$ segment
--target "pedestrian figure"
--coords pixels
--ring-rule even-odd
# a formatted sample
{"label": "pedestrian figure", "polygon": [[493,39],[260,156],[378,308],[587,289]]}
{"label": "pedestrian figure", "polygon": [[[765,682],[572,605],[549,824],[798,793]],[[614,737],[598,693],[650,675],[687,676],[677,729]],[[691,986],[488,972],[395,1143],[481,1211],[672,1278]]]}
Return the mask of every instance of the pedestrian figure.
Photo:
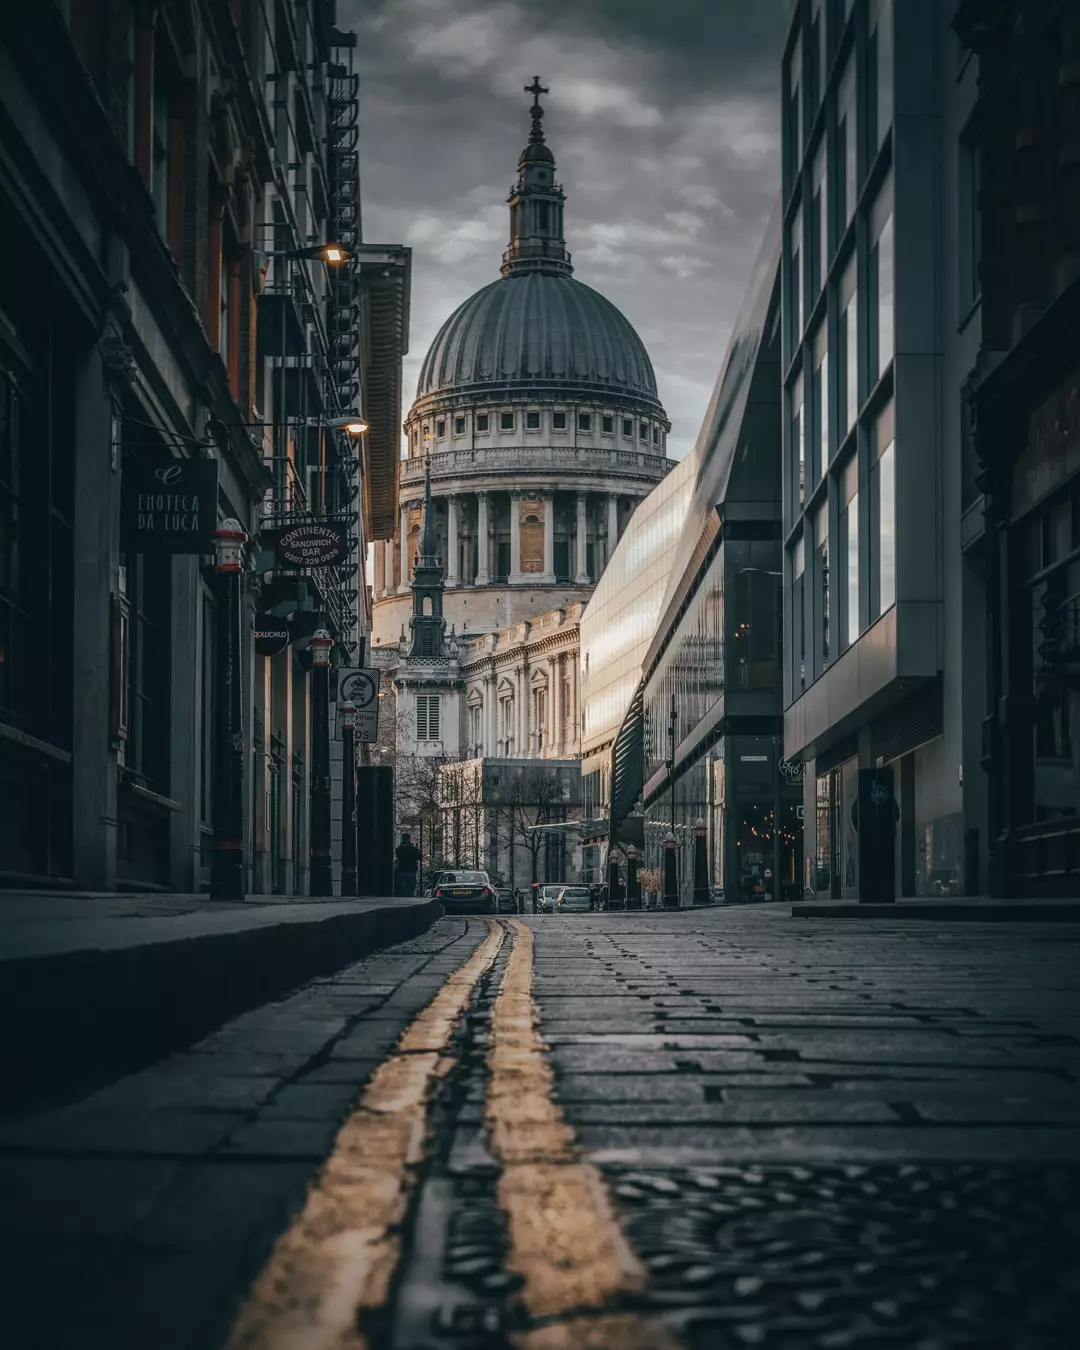
{"label": "pedestrian figure", "polygon": [[409,833],[405,831],[395,852],[396,877],[395,892],[398,896],[412,896],[416,894],[418,868],[421,858],[420,851],[412,841]]}
{"label": "pedestrian figure", "polygon": [[522,894],[519,887],[513,888],[513,894],[515,906],[515,910],[519,915],[524,913],[524,906]]}

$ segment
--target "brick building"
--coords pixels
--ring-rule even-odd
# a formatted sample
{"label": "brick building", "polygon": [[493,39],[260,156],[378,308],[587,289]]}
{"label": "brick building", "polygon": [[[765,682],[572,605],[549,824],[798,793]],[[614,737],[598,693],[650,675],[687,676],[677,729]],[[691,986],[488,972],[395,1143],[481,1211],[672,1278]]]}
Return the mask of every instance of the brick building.
{"label": "brick building", "polygon": [[[304,647],[318,625],[330,629],[338,662],[354,663],[370,619],[359,568],[368,541],[392,535],[396,519],[396,445],[408,304],[409,251],[361,243],[353,36],[335,28],[335,4],[312,0],[45,0],[0,14],[0,201],[7,228],[8,261],[0,285],[0,883],[199,890],[206,885],[212,802],[216,663],[212,563],[204,541],[222,519],[237,518],[247,534],[242,632],[245,854],[248,890],[299,893],[305,891],[312,729]],[[345,553],[332,565],[308,570],[286,564],[273,547],[280,529],[306,521],[341,526]],[[261,613],[288,625],[289,644],[273,656],[255,650],[254,618]],[[355,409],[371,426],[358,442],[334,426]],[[196,486],[175,501],[159,494],[175,481]],[[167,510],[138,519],[147,501]],[[338,265],[320,246],[342,245]]]}

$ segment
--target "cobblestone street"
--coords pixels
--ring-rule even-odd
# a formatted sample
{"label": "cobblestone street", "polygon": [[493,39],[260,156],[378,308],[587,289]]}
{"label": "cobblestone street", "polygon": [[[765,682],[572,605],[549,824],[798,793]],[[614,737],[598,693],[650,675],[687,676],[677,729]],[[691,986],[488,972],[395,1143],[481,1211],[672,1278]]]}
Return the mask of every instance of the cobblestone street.
{"label": "cobblestone street", "polygon": [[443,918],[424,936],[386,950],[230,1023],[193,1048],[58,1109],[6,1119],[0,1131],[5,1345],[29,1347],[367,1347],[371,1350],[593,1346],[613,1350],[736,1347],[1051,1347],[1072,1345],[1080,1307],[1080,1066],[1078,932],[1073,924],[795,921],[787,908],[501,919]]}

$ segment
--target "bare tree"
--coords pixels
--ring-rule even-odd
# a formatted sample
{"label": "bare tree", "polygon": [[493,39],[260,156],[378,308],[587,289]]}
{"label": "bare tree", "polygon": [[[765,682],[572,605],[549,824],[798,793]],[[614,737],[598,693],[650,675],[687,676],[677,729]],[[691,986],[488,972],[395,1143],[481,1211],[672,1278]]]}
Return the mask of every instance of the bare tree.
{"label": "bare tree", "polygon": [[499,794],[498,813],[506,823],[512,859],[515,846],[520,843],[527,851],[530,862],[530,883],[535,887],[539,878],[539,854],[545,838],[545,833],[534,827],[574,819],[571,813],[579,807],[573,776],[564,769],[546,765],[539,761],[513,769],[509,781]]}

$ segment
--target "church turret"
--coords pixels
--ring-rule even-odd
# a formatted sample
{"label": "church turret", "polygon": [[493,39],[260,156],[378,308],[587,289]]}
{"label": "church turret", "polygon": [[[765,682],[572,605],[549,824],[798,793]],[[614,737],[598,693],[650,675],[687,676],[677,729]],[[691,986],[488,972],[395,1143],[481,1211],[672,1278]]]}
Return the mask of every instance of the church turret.
{"label": "church turret", "polygon": [[431,658],[445,655],[444,647],[446,623],[443,611],[444,575],[434,525],[432,510],[430,457],[425,461],[425,491],[423,515],[414,566],[412,582],[413,611],[410,623],[412,638],[410,658]]}
{"label": "church turret", "polygon": [[566,195],[554,179],[555,165],[553,153],[545,142],[542,126],[543,110],[539,102],[539,94],[548,92],[535,75],[533,82],[524,91],[533,95],[529,141],[519,159],[517,183],[510,192],[510,246],[504,254],[501,271],[504,277],[527,272],[572,273],[570,258],[565,245],[563,214]]}

